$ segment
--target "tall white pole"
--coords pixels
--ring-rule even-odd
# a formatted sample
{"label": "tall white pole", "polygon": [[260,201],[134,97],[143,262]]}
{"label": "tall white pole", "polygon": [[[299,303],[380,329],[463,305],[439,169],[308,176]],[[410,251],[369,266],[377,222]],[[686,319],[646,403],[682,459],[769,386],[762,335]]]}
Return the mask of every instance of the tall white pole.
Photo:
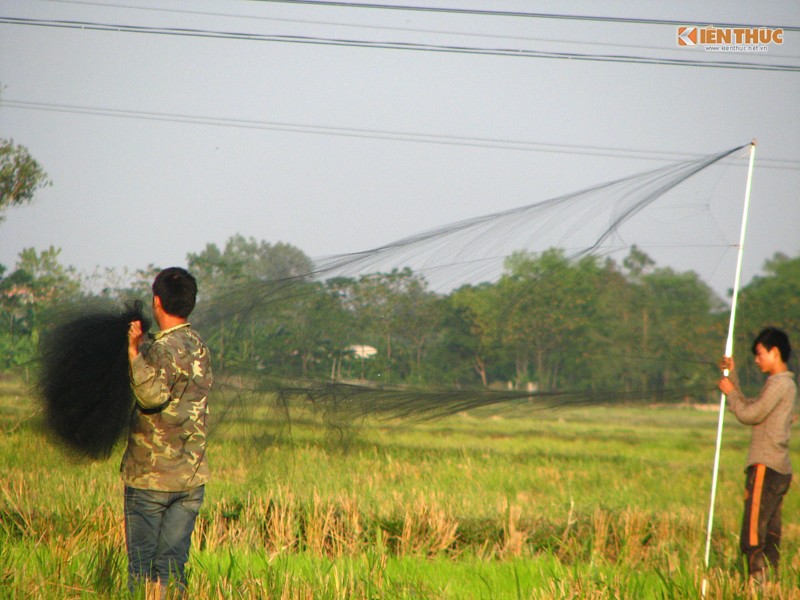
{"label": "tall white pole", "polygon": [[[725,352],[725,356],[730,357],[733,353],[734,327],[737,305],[745,237],[755,156],[756,140],[754,139],[750,145],[750,157],[739,243],[729,324]],[[718,476],[726,396],[721,393],[720,402],[716,446],[713,470],[705,550],[705,565],[706,571],[709,566],[712,528]],[[702,597],[706,597],[707,580],[705,576],[702,583]],[[728,370],[723,373],[728,376]]]}

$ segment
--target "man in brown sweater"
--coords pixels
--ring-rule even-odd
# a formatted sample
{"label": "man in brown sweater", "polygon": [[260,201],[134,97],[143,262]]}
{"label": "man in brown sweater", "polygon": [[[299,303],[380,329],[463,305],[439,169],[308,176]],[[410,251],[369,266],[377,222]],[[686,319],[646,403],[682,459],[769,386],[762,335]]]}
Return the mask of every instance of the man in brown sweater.
{"label": "man in brown sweater", "polygon": [[782,503],[792,478],[792,470],[789,455],[790,428],[795,410],[796,386],[794,374],[788,370],[787,363],[792,352],[787,333],[772,327],[763,330],[754,340],[752,348],[756,364],[768,377],[757,398],[746,399],[740,388],[733,357],[724,357],[719,365],[724,374],[718,386],[726,396],[729,407],[739,422],[753,427],[747,460],[745,502],[740,541],[741,550],[747,558],[749,575],[756,580],[765,580],[770,568],[775,575],[778,567],[780,552]]}

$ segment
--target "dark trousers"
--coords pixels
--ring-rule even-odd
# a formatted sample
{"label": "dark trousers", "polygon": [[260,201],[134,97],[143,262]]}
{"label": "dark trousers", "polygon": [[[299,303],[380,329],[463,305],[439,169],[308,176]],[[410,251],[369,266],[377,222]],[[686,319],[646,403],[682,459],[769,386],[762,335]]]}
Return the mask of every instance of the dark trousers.
{"label": "dark trousers", "polygon": [[747,559],[750,577],[763,578],[767,573],[767,568],[777,572],[780,555],[781,527],[781,516],[783,499],[789,488],[792,478],[791,474],[781,474],[762,464],[749,465],[746,471],[746,482],[744,510],[740,540],[740,547]]}
{"label": "dark trousers", "polygon": [[146,581],[159,582],[165,589],[170,580],[181,590],[186,588],[185,565],[188,560],[191,537],[197,516],[204,497],[204,486],[183,492],[166,492],[126,487],[124,494],[124,508],[126,543],[128,558],[128,584],[131,591]]}

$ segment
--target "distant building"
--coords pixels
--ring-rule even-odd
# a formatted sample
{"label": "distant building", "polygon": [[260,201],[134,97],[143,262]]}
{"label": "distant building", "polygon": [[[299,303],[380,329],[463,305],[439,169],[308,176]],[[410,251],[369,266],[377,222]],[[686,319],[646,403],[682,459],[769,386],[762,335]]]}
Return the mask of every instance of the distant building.
{"label": "distant building", "polygon": [[351,353],[354,357],[363,359],[365,358],[369,358],[377,354],[377,349],[371,346],[365,345],[351,345],[346,348],[347,352]]}

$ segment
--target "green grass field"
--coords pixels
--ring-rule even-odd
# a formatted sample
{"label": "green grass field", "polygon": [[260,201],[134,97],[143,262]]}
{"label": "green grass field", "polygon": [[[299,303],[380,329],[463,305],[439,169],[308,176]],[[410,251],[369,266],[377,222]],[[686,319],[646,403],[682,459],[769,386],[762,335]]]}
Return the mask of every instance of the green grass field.
{"label": "green grass field", "polygon": [[[704,577],[709,598],[800,598],[800,492],[791,489],[784,505],[783,563],[779,581],[766,590],[751,590],[744,581],[738,548],[744,461],[749,431],[726,416],[713,535],[711,569],[704,569],[705,536],[718,413],[687,407],[598,407],[538,411],[532,403],[418,424],[366,421],[348,429],[332,430],[298,408],[290,426],[270,412],[230,420],[216,431],[209,446],[214,477],[208,485],[189,564],[190,598],[699,598]],[[123,598],[126,565],[118,452],[108,462],[84,463],[69,459],[44,436],[38,406],[18,379],[0,379],[0,598]]]}

